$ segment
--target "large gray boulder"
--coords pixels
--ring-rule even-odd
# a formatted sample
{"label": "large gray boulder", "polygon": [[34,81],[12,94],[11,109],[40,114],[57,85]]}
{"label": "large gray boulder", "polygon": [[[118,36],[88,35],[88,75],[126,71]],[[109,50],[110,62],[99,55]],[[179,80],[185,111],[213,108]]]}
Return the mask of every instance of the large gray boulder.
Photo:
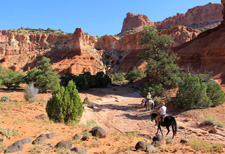
{"label": "large gray boulder", "polygon": [[45,134],[42,134],[36,138],[32,143],[33,144],[39,144],[44,145],[48,143],[47,139]]}
{"label": "large gray boulder", "polygon": [[55,147],[58,148],[68,148],[69,149],[73,147],[73,143],[70,141],[61,141],[57,143]]}
{"label": "large gray boulder", "polygon": [[87,154],[87,150],[81,147],[75,147],[70,150],[79,154]]}
{"label": "large gray boulder", "polygon": [[100,127],[93,127],[95,128],[91,128],[93,129],[89,132],[93,135],[91,136],[95,136],[101,138],[105,138],[107,135],[106,131],[102,128]]}
{"label": "large gray boulder", "polygon": [[4,152],[5,153],[12,153],[20,151],[23,151],[23,147],[24,147],[22,142],[18,141],[9,146],[7,148]]}

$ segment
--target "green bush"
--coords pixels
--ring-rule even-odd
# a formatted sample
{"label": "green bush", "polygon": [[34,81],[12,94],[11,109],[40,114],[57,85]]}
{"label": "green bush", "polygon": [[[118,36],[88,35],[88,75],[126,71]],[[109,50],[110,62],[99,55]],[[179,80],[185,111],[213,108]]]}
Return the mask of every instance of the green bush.
{"label": "green bush", "polygon": [[50,59],[45,57],[43,57],[41,61],[38,61],[39,69],[35,69],[29,70],[24,80],[28,85],[30,82],[34,82],[34,86],[38,88],[40,92],[47,92],[47,90],[53,90],[54,86],[58,83],[60,82],[60,76],[53,70],[51,66]]}
{"label": "green bush", "polygon": [[63,75],[61,78],[61,85],[66,86],[70,80],[73,80],[76,84],[77,88],[81,90],[81,89],[96,88],[100,88],[107,87],[109,83],[110,84],[111,84],[111,80],[108,75],[104,74],[103,72],[99,72],[95,75],[91,75],[90,72],[86,72],[82,74],[80,74],[77,76],[70,73],[66,73],[64,77]]}
{"label": "green bush", "polygon": [[10,100],[9,96],[7,95],[5,95],[1,97],[1,101],[4,102],[9,102]]}
{"label": "green bush", "polygon": [[123,82],[125,79],[124,75],[121,71],[121,73],[115,73],[110,75],[111,78],[114,83],[121,82]]}
{"label": "green bush", "polygon": [[81,116],[82,118],[83,108],[83,107],[78,91],[77,91],[75,83],[71,80],[68,84],[66,88],[63,87],[58,84],[57,85],[54,89],[52,93],[52,97],[47,103],[46,107],[46,111],[48,115],[49,119],[50,119],[56,122],[62,122],[67,123],[71,121],[78,121]]}
{"label": "green bush", "polygon": [[225,101],[225,97],[224,93],[221,88],[221,86],[217,83],[208,83],[207,86],[207,95],[212,102],[212,105],[210,105],[214,107],[219,105],[221,104]]}
{"label": "green bush", "polygon": [[179,85],[179,89],[176,95],[175,102],[176,103],[178,107],[187,109],[198,108],[203,108],[212,106],[212,102],[207,96],[206,89],[207,91],[207,84],[203,82],[201,82],[199,78],[196,76],[192,76],[189,74],[183,74],[183,83],[182,81]]}
{"label": "green bush", "polygon": [[9,89],[15,89],[19,87],[19,84],[23,82],[24,74],[20,73],[21,72],[10,70],[12,69],[2,69],[1,73],[2,85],[6,86]]}
{"label": "green bush", "polygon": [[129,83],[133,83],[133,81],[138,80],[139,80],[145,77],[144,72],[141,70],[135,67],[133,67],[133,69],[125,75],[126,79],[129,80]]}
{"label": "green bush", "polygon": [[145,82],[144,86],[141,87],[140,93],[142,97],[146,97],[148,92],[150,92],[152,97],[153,98],[157,96],[161,96],[163,93],[163,85],[161,84],[157,84],[157,82],[153,79],[152,79],[147,82]]}

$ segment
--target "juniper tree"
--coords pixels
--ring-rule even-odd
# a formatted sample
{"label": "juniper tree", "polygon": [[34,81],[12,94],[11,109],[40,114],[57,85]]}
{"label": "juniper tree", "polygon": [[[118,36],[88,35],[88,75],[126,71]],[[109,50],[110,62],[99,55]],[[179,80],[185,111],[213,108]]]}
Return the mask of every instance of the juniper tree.
{"label": "juniper tree", "polygon": [[50,119],[56,122],[62,122],[67,123],[71,121],[75,121],[79,120],[80,117],[82,117],[83,109],[83,105],[82,103],[74,82],[71,79],[68,84],[66,88],[63,87],[58,84],[55,87],[52,93],[52,97],[47,103],[46,107],[46,111],[48,115],[49,119]]}
{"label": "juniper tree", "polygon": [[154,94],[157,96],[162,95],[165,90],[175,88],[179,82],[180,81],[179,74],[179,67],[175,62],[179,59],[170,49],[170,48],[165,47],[167,46],[172,43],[173,43],[173,40],[171,36],[165,35],[159,35],[154,27],[144,27],[144,33],[142,36],[141,40],[141,44],[147,44],[149,49],[145,52],[143,52],[138,55],[139,59],[140,59],[147,62],[146,70],[147,78],[152,81],[150,82],[143,87],[141,93],[145,97],[147,93],[144,92],[146,88],[152,84],[157,86],[158,85],[162,85],[162,86],[161,90]]}

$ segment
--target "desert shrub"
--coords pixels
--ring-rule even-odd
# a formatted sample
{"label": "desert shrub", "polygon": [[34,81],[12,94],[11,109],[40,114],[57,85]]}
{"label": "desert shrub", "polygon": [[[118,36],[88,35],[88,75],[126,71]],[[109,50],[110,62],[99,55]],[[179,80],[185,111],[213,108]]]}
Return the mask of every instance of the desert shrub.
{"label": "desert shrub", "polygon": [[188,143],[194,150],[199,151],[204,151],[205,153],[209,152],[212,153],[216,152],[217,153],[221,153],[223,148],[223,146],[222,145],[209,143],[207,141],[196,139],[198,138],[191,138]]}
{"label": "desert shrub", "polygon": [[133,67],[133,69],[125,75],[126,79],[129,80],[129,83],[133,83],[133,81],[138,80],[139,80],[145,77],[144,72],[141,70],[135,67]]}
{"label": "desert shrub", "polygon": [[179,85],[179,89],[176,95],[175,102],[178,107],[187,109],[198,108],[202,108],[209,107],[212,105],[212,101],[207,97],[206,89],[207,91],[207,84],[203,82],[201,82],[199,78],[196,76],[192,76],[189,74],[183,74],[183,83],[182,81]]}
{"label": "desert shrub", "polygon": [[46,107],[46,111],[48,115],[49,119],[50,119],[56,122],[62,122],[67,123],[71,121],[78,121],[79,119],[82,115],[83,111],[83,107],[78,91],[77,91],[75,83],[71,80],[68,84],[66,88],[63,87],[58,84],[55,87],[52,93],[52,97],[47,103]]}
{"label": "desert shrub", "polygon": [[76,85],[79,90],[83,89],[94,88],[100,88],[107,87],[109,83],[110,84],[111,84],[111,80],[108,75],[104,74],[103,72],[99,72],[95,75],[91,75],[90,72],[86,72],[77,76],[78,75],[74,75],[70,73],[66,73],[64,77],[63,75],[61,78],[61,85],[66,86],[70,80],[73,80],[76,84]]}
{"label": "desert shrub", "polygon": [[34,87],[34,83],[32,82],[28,85],[29,86],[25,88],[24,93],[24,97],[26,101],[32,101],[30,102],[34,101],[35,97],[38,93],[39,90],[37,90],[39,89]]}
{"label": "desert shrub", "polygon": [[1,101],[4,102],[9,102],[10,100],[9,96],[7,95],[5,95],[1,97]]}
{"label": "desert shrub", "polygon": [[93,76],[93,80],[92,83],[93,87],[104,88],[102,87],[107,87],[109,83],[110,84],[111,84],[111,80],[109,76],[105,74],[103,73],[105,72],[98,72],[97,74]]}
{"label": "desert shrub", "polygon": [[83,104],[88,104],[90,102],[87,96],[86,96],[83,102]]}
{"label": "desert shrub", "polygon": [[194,75],[182,73],[183,82],[180,83],[179,88],[175,101],[178,106],[179,107],[188,109],[197,108],[213,107],[217,106],[221,104],[225,101],[225,96],[222,90],[220,85],[211,81],[210,76],[206,74],[200,74]]}
{"label": "desert shrub", "polygon": [[43,57],[41,61],[38,61],[39,69],[35,69],[29,70],[25,78],[25,81],[28,85],[30,82],[34,82],[34,86],[38,88],[40,92],[47,92],[47,90],[53,90],[54,86],[61,81],[60,80],[59,75],[53,70],[51,66],[50,59],[45,57]]}
{"label": "desert shrub", "polygon": [[210,116],[204,117],[202,114],[201,118],[202,122],[207,125],[215,125],[220,127],[224,127],[224,124],[215,118]]}
{"label": "desert shrub", "polygon": [[161,96],[163,93],[163,85],[161,84],[157,84],[157,82],[153,79],[149,80],[147,83],[146,81],[142,87],[141,86],[140,92],[141,96],[146,97],[148,92],[150,92],[152,96],[152,98],[156,97],[157,96]]}
{"label": "desert shrub", "polygon": [[225,101],[225,97],[224,93],[221,88],[221,86],[217,83],[208,83],[207,86],[207,95],[212,102],[212,105],[210,105],[214,107],[219,105],[221,104]]}
{"label": "desert shrub", "polygon": [[121,71],[121,73],[115,73],[110,75],[111,78],[114,83],[121,82],[123,82],[125,79],[124,75]]}
{"label": "desert shrub", "polygon": [[19,87],[19,84],[23,82],[24,75],[21,73],[20,72],[9,69],[2,69],[1,73],[2,85],[6,86],[9,89],[15,89]]}

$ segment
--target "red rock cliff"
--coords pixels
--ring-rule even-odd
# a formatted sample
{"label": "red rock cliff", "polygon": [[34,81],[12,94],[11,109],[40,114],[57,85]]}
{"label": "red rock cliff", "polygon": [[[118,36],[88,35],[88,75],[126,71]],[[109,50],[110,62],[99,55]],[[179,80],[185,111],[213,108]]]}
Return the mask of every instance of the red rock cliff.
{"label": "red rock cliff", "polygon": [[223,8],[224,7],[220,4],[215,4],[209,3],[209,4],[202,6],[198,6],[188,10],[186,14],[181,14],[177,13],[177,15],[165,19],[165,20],[157,22],[150,22],[147,16],[143,15],[135,15],[132,13],[128,13],[126,18],[124,20],[122,29],[121,33],[125,33],[127,31],[132,30],[141,31],[143,26],[150,26],[154,25],[159,29],[167,29],[171,27],[171,26],[182,25],[189,27],[196,28],[200,29],[203,28],[209,29],[217,27],[221,22],[223,18],[221,12]]}
{"label": "red rock cliff", "polygon": [[139,15],[134,15],[134,14],[130,12],[128,13],[127,14],[127,15],[123,22],[123,26],[121,32],[122,33],[129,30],[135,30],[133,29],[140,30],[141,30],[143,26],[151,26],[155,24],[151,22],[150,22],[147,16],[146,15],[142,15],[138,14]]}
{"label": "red rock cliff", "polygon": [[187,13],[183,14],[178,14],[175,16],[167,18],[164,20],[160,22],[155,22],[155,26],[156,25],[158,29],[166,29],[172,26],[179,25],[183,25],[194,28],[213,28],[219,25],[223,18],[221,12],[223,8],[224,7],[220,4],[215,4],[209,3],[209,4],[202,6],[198,6],[188,10]]}
{"label": "red rock cliff", "polygon": [[[214,75],[220,75],[224,80],[222,81],[225,81],[225,48],[224,44],[225,40],[225,27],[224,20],[221,25],[213,29],[205,31],[206,32],[202,33],[195,39],[178,47],[174,48],[174,51],[181,57],[179,63],[182,66],[186,66],[191,67],[196,70],[204,72],[204,71],[213,72]],[[222,2],[223,6],[225,6],[225,0],[220,1]],[[223,8],[223,17],[225,17],[225,13]]]}

